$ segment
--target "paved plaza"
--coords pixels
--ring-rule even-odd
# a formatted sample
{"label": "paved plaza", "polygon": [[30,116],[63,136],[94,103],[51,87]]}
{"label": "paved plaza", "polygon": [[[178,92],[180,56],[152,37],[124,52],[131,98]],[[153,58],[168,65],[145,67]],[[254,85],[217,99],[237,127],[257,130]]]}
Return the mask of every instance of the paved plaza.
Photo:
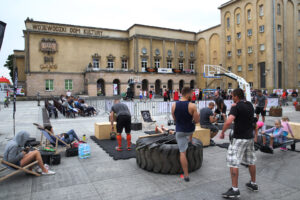
{"label": "paved plaza", "polygon": [[[202,168],[190,174],[191,181],[187,183],[179,179],[179,175],[164,175],[147,172],[139,168],[136,163],[136,159],[122,160],[115,161],[88,137],[88,142],[91,146],[91,158],[81,160],[77,157],[66,157],[62,155],[61,165],[50,166],[57,174],[53,176],[47,176],[35,177],[21,173],[0,183],[0,199],[10,200],[15,199],[25,200],[30,199],[54,199],[75,200],[79,199],[94,200],[138,199],[161,200],[182,199],[186,200],[199,199],[211,200],[222,199],[221,194],[231,186],[230,175],[225,161],[226,149],[215,147],[204,148],[204,156]],[[241,193],[241,199],[250,200],[260,200],[275,199],[300,200],[300,154],[296,152],[283,152],[276,148],[273,155],[257,152],[257,181],[261,190],[257,193],[250,192],[244,185],[250,180],[248,170],[244,167],[240,167],[239,186]],[[90,136],[94,134],[94,123],[108,121],[108,114],[100,114],[94,117],[78,117],[74,119],[68,119],[59,114],[59,119],[51,119],[55,134],[74,129],[79,136],[85,135]],[[23,130],[27,131],[34,137],[40,138],[40,132],[31,124],[35,122],[42,124],[41,107],[37,107],[36,102],[30,101],[17,102],[16,125],[16,132]],[[1,109],[0,114],[0,155],[3,155],[4,148],[9,138],[13,138],[12,104],[9,108]],[[300,122],[300,112],[295,112],[293,107],[284,107],[283,115],[289,116],[291,121]],[[166,116],[153,116],[154,119],[166,125],[167,121]],[[133,143],[139,136],[143,135],[143,131],[136,131],[132,133]],[[271,126],[276,118],[267,117],[267,124]],[[216,143],[222,143],[228,141],[228,136],[225,141],[216,139]],[[295,148],[300,151],[300,142]]]}

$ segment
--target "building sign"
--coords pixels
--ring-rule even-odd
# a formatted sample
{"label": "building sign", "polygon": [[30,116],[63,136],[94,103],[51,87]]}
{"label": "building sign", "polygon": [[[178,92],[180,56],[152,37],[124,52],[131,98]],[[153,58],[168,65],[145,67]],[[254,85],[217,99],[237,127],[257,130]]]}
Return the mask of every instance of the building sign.
{"label": "building sign", "polygon": [[48,64],[41,64],[40,67],[41,70],[49,70],[47,71],[51,70],[55,70],[54,69],[56,70],[57,69],[57,65],[55,64],[50,63]]}
{"label": "building sign", "polygon": [[45,24],[32,24],[32,29],[38,31],[48,32],[59,33],[67,33],[80,35],[97,36],[102,36],[102,31],[97,29],[90,28],[72,27],[63,26],[59,25]]}
{"label": "building sign", "polygon": [[173,73],[172,68],[158,68],[157,71],[159,73]]}
{"label": "building sign", "polygon": [[192,69],[184,69],[183,71],[184,73],[193,74],[194,72],[194,70]]}

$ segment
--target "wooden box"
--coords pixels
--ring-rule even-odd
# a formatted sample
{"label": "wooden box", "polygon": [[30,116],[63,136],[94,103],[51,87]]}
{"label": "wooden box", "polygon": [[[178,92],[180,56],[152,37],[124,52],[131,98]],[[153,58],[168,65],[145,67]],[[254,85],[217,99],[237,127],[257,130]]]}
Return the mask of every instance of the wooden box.
{"label": "wooden box", "polygon": [[197,124],[195,131],[193,135],[193,137],[201,141],[204,147],[205,146],[209,146],[210,144],[210,129],[206,129],[202,128],[198,125]]}
{"label": "wooden box", "polygon": [[[295,139],[296,139],[300,140],[300,123],[290,122],[289,123],[290,125],[292,130],[295,137]],[[292,138],[290,134],[287,136],[290,138]]]}
{"label": "wooden box", "polygon": [[[102,122],[100,123],[95,123],[95,137],[100,140],[109,139],[110,139],[110,134],[112,130],[111,129],[111,123],[109,122]],[[116,133],[116,123],[114,123],[114,130]]]}

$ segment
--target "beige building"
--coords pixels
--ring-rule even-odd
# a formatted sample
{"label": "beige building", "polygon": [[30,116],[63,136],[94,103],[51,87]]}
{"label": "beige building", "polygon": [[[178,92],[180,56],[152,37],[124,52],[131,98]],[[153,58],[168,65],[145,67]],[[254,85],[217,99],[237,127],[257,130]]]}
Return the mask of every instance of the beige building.
{"label": "beige building", "polygon": [[136,24],[125,30],[119,30],[69,25],[35,21],[29,19],[25,20],[26,29],[24,30],[25,46],[24,51],[15,51],[15,62],[19,69],[19,79],[25,88],[27,96],[34,96],[38,91],[42,95],[54,95],[65,94],[69,89],[74,94],[87,94],[91,96],[102,95],[110,96],[119,94],[126,91],[131,80],[140,80],[131,86],[137,96],[140,90],[152,90],[158,93],[165,89],[179,89],[185,86],[208,88],[220,87],[226,89],[238,86],[234,81],[227,78],[211,79],[203,77],[203,64],[221,65],[225,68],[245,78],[255,88],[300,88],[300,1],[294,0],[232,0],[219,7],[221,14],[221,24],[197,33],[193,32]]}

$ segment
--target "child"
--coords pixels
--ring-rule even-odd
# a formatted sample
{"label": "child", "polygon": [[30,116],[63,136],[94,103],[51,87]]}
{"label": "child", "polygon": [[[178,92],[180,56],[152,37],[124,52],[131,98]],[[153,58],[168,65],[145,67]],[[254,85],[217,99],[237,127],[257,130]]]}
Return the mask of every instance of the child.
{"label": "child", "polygon": [[273,145],[275,141],[275,144],[280,144],[281,141],[279,140],[282,140],[283,130],[283,128],[281,124],[281,121],[277,120],[275,122],[275,127],[272,128],[265,131],[262,131],[263,139],[263,145],[266,145],[266,142],[267,136],[270,140],[269,146],[272,150],[273,149]]}
{"label": "child", "polygon": [[256,117],[255,120],[256,123],[254,133],[255,131],[254,138],[254,142],[257,142],[258,135],[258,131],[260,130],[265,131],[265,127],[264,122],[256,120],[258,119]]}
{"label": "child", "polygon": [[[283,128],[283,131],[282,142],[285,142],[287,138],[288,134],[289,132],[294,139],[294,135],[292,130],[288,122],[289,122],[289,118],[287,117],[283,117],[281,121],[281,124]],[[284,146],[280,148],[280,150],[285,151],[287,151],[287,149],[285,145]]]}

